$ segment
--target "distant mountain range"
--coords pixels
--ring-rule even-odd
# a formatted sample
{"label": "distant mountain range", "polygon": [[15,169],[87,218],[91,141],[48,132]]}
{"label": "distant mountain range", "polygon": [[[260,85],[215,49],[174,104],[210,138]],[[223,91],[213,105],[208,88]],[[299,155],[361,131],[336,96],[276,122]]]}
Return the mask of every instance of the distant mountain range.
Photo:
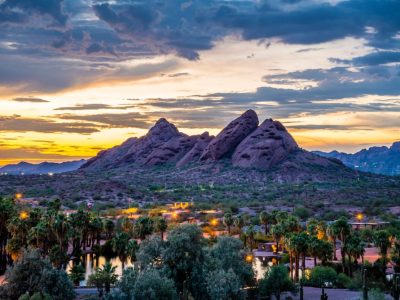
{"label": "distant mountain range", "polygon": [[390,175],[400,175],[400,142],[394,142],[391,147],[382,146],[378,147],[372,147],[368,149],[364,149],[356,153],[352,154],[334,151],[328,153],[319,151],[312,152],[324,157],[335,158],[341,160],[346,165],[357,170],[379,174]]}
{"label": "distant mountain range", "polygon": [[60,173],[73,171],[78,169],[87,161],[83,159],[82,160],[65,162],[59,163],[48,162],[44,162],[37,164],[33,164],[25,162],[21,162],[17,164],[10,164],[0,168],[0,173],[5,173],[13,175],[24,174],[39,174]]}

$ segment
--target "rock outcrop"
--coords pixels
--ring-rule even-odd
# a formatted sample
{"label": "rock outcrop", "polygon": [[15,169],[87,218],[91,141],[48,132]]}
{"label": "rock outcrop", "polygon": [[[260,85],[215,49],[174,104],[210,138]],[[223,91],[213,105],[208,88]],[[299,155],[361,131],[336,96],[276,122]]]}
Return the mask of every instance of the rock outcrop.
{"label": "rock outcrop", "polygon": [[[290,169],[296,166],[296,161],[301,162],[299,166],[305,163],[309,163],[324,166],[332,165],[332,161],[300,150],[296,142],[280,122],[268,119],[258,126],[259,121],[256,113],[252,110],[248,110],[238,118],[231,122],[215,137],[211,136],[206,132],[201,135],[189,136],[181,132],[164,118],[158,120],[145,136],[138,138],[131,138],[119,146],[103,151],[83,165],[80,169],[91,169],[112,168],[128,166],[147,166],[166,165],[180,167],[199,164],[205,169],[222,159],[226,162],[231,162],[233,166],[266,170],[278,164],[288,163],[286,167]],[[295,161],[289,161],[288,156],[294,152]]]}
{"label": "rock outcrop", "polygon": [[249,135],[239,144],[234,153],[232,159],[233,165],[241,167],[250,167],[263,169],[267,169],[285,159],[292,151],[297,149],[298,145],[282,124],[271,119],[267,119],[254,131]]}
{"label": "rock outcrop", "polygon": [[226,157],[232,154],[238,144],[257,128],[259,121],[256,113],[252,110],[248,110],[238,118],[234,120],[225,127],[208,145],[203,152],[200,158],[202,160],[218,160],[224,157]]}
{"label": "rock outcrop", "polygon": [[195,144],[190,151],[185,154],[178,162],[176,165],[177,167],[181,167],[187,164],[199,161],[201,155],[207,146],[214,137],[210,136],[208,132],[204,132],[203,134],[198,137]]}

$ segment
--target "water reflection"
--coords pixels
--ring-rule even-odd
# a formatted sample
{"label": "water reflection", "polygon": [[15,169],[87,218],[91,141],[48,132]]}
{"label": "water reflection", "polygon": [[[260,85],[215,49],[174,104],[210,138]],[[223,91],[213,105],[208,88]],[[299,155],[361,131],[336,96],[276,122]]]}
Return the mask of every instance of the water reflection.
{"label": "water reflection", "polygon": [[[107,259],[103,256],[97,257],[88,253],[87,255],[82,257],[80,261],[72,260],[67,264],[66,272],[69,273],[73,265],[77,263],[81,263],[85,268],[85,279],[80,282],[80,286],[86,286],[87,281],[90,275],[94,273],[95,269],[98,267],[102,267],[108,260],[112,265],[116,267],[115,273],[121,277],[123,269],[121,260],[117,257],[115,258]],[[128,258],[124,265],[125,268],[133,265]]]}
{"label": "water reflection", "polygon": [[[121,260],[118,257],[107,260],[104,256],[97,257],[90,254],[86,254],[80,261],[85,268],[85,279],[80,282],[80,286],[86,286],[87,281],[89,276],[93,273],[97,267],[101,267],[108,261],[113,265],[111,266],[116,266],[116,274],[120,277],[122,274],[123,269]],[[272,258],[260,256],[256,256],[253,261],[252,267],[255,273],[256,278],[260,279],[264,277],[265,272],[267,272],[270,267],[278,263],[277,258]],[[80,262],[71,260],[68,264],[66,270],[69,274],[73,265]],[[129,259],[125,264],[125,268],[133,265]],[[301,279],[301,270],[299,270],[300,274]]]}

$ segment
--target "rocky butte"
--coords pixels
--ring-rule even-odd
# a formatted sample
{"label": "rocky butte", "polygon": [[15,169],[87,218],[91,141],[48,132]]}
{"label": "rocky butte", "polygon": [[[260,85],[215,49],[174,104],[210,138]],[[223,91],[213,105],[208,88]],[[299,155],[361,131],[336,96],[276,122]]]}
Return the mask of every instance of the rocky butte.
{"label": "rocky butte", "polygon": [[[167,165],[181,168],[192,165],[208,165],[222,160],[227,161],[234,167],[268,170],[277,165],[286,168],[297,168],[296,164],[309,164],[321,166],[344,166],[337,160],[324,158],[301,149],[287,130],[280,122],[270,119],[266,119],[260,125],[256,111],[248,110],[239,117],[231,122],[216,136],[211,136],[206,132],[200,135],[190,136],[180,132],[175,126],[163,118],[157,121],[145,136],[138,138],[130,138],[121,145],[102,151],[96,156],[88,160],[80,169],[85,170],[107,169],[129,165],[146,166],[152,166]],[[291,154],[295,158],[288,161],[286,160]]]}

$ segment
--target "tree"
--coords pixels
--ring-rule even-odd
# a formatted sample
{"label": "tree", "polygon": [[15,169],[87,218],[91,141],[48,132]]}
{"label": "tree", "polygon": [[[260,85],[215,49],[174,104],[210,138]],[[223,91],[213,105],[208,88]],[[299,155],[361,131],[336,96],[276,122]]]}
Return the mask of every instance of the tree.
{"label": "tree", "polygon": [[185,224],[177,227],[170,231],[166,244],[165,249],[162,253],[162,261],[169,270],[172,276],[178,289],[178,291],[183,292],[184,288],[184,282],[187,283],[188,288],[192,289],[191,277],[193,270],[202,266],[204,262],[205,256],[204,250],[203,248],[204,244],[202,232],[198,226],[189,224]]}
{"label": "tree", "polygon": [[81,265],[83,264],[74,264],[70,270],[69,277],[74,284],[75,286],[79,286],[80,282],[81,281],[85,279],[85,268]]}
{"label": "tree", "polygon": [[70,230],[70,226],[65,215],[63,214],[58,214],[56,218],[52,227],[53,232],[57,239],[60,249],[61,249],[66,252],[68,248],[68,234]]}
{"label": "tree", "polygon": [[134,297],[135,283],[137,279],[138,275],[138,271],[131,267],[127,267],[129,268],[124,269],[121,277],[116,286],[123,292],[127,299],[133,299]]}
{"label": "tree", "polygon": [[134,234],[136,237],[142,240],[144,240],[146,237],[147,236],[152,234],[154,229],[153,222],[149,217],[141,217],[136,220],[136,221],[133,228]]}
{"label": "tree", "polygon": [[4,198],[0,197],[0,273],[3,273],[5,271],[7,263],[7,256],[6,249],[7,241],[9,237],[9,232],[7,228],[7,224],[11,218],[15,215],[15,207],[13,199],[9,198]]}
{"label": "tree", "polygon": [[264,225],[265,229],[264,233],[266,234],[264,235],[268,235],[269,230],[268,225],[270,224],[271,220],[271,215],[266,212],[267,211],[262,211],[259,216],[260,222],[260,223]]}
{"label": "tree", "polygon": [[164,276],[159,270],[152,268],[148,268],[143,271],[139,273],[135,282],[134,299],[141,300],[159,300],[157,299],[173,300],[178,299],[174,283],[172,280]]}
{"label": "tree", "polygon": [[281,293],[287,291],[295,293],[297,291],[295,284],[291,281],[289,277],[287,268],[283,265],[278,265],[270,268],[266,273],[263,279],[260,280],[259,285],[259,290],[260,296],[265,297],[273,295],[275,296],[277,300],[280,300]]}
{"label": "tree", "polygon": [[164,218],[160,217],[161,218],[157,218],[155,224],[155,231],[160,233],[162,241],[163,239],[164,241],[164,234],[166,231],[168,227],[168,223],[167,222]]}
{"label": "tree", "polygon": [[111,239],[112,236],[114,232],[115,226],[114,222],[110,219],[106,219],[105,221],[104,219],[104,227],[107,237],[108,240]]}
{"label": "tree", "polygon": [[365,251],[365,247],[363,242],[359,236],[355,234],[354,234],[348,239],[347,240],[345,246],[345,251],[348,255],[349,263],[349,276],[352,276],[353,269],[352,268],[352,259],[354,259],[354,262],[357,266],[358,258],[362,257],[362,264],[364,263],[364,259],[363,258]]}
{"label": "tree", "polygon": [[334,260],[336,261],[337,260],[336,249],[336,236],[334,228],[334,223],[333,223],[328,226],[326,231],[328,238],[328,240],[332,243],[333,259]]}
{"label": "tree", "polygon": [[276,243],[276,250],[278,253],[279,249],[279,244],[282,238],[285,233],[284,227],[280,224],[279,223],[277,224],[272,226],[271,229],[271,233]]}
{"label": "tree", "polygon": [[115,271],[116,267],[111,265],[108,261],[103,266],[102,268],[96,268],[95,272],[89,276],[88,283],[88,285],[97,287],[99,293],[99,297],[100,297],[104,296],[103,295],[104,290],[106,294],[109,294],[112,285],[116,283],[119,276],[115,274]]}
{"label": "tree", "polygon": [[67,274],[62,270],[54,269],[48,260],[42,258],[38,250],[24,250],[21,256],[15,263],[12,268],[8,269],[5,275],[5,280],[7,283],[3,285],[0,294],[0,299],[17,299],[22,295],[26,293],[32,295],[37,292],[43,292],[49,294],[54,300],[73,299],[74,297],[73,285],[69,280]]}
{"label": "tree", "polygon": [[243,228],[245,224],[244,220],[242,216],[239,215],[234,218],[234,224],[239,230],[239,234],[243,233],[242,232],[242,228]]}
{"label": "tree", "polygon": [[103,224],[102,219],[98,216],[93,218],[90,220],[90,224],[91,242],[91,246],[92,248],[95,243],[98,245],[100,244],[100,236],[103,231]]}
{"label": "tree", "polygon": [[233,226],[234,220],[231,213],[225,213],[225,214],[223,218],[223,222],[224,224],[227,228],[228,233],[230,236],[231,228],[232,224]]}
{"label": "tree", "polygon": [[111,241],[113,250],[118,256],[121,261],[122,265],[123,269],[128,256],[128,251],[129,239],[130,239],[129,235],[125,232],[121,232],[116,234]]}
{"label": "tree", "polygon": [[232,300],[241,299],[245,299],[245,293],[241,291],[241,281],[238,276],[234,273],[232,269],[227,270],[229,271],[219,270],[213,271],[209,273],[206,280],[207,284],[207,291],[210,299]]}
{"label": "tree", "polygon": [[136,256],[139,263],[139,267],[143,269],[149,266],[155,267],[159,267],[162,260],[162,255],[165,250],[166,243],[158,236],[153,235],[141,242]]}
{"label": "tree", "polygon": [[308,241],[308,252],[314,259],[314,266],[318,265],[317,264],[317,258],[321,260],[322,265],[326,264],[328,260],[332,258],[332,247],[331,243],[328,242],[323,240],[318,239],[316,236],[311,236]]}
{"label": "tree", "polygon": [[387,253],[390,246],[390,233],[386,230],[379,230],[374,233],[373,238],[374,244],[379,248],[380,252],[381,258],[385,260],[387,259]]}
{"label": "tree", "polygon": [[254,273],[251,265],[245,261],[245,250],[242,242],[236,238],[225,236],[219,236],[216,243],[210,250],[210,255],[212,259],[212,264],[215,270],[223,270],[226,272],[232,271],[237,276],[239,280],[240,286],[253,284]]}
{"label": "tree", "polygon": [[318,266],[313,269],[312,269],[309,280],[308,280],[310,284],[316,287],[320,287],[328,285],[332,286],[336,283],[337,279],[337,274],[335,270],[333,268],[329,267]]}
{"label": "tree", "polygon": [[337,237],[338,237],[341,242],[341,251],[342,267],[344,273],[345,271],[345,246],[347,238],[350,236],[351,231],[351,227],[348,223],[347,219],[344,217],[342,217],[333,223],[332,231],[333,229],[333,234]]}

